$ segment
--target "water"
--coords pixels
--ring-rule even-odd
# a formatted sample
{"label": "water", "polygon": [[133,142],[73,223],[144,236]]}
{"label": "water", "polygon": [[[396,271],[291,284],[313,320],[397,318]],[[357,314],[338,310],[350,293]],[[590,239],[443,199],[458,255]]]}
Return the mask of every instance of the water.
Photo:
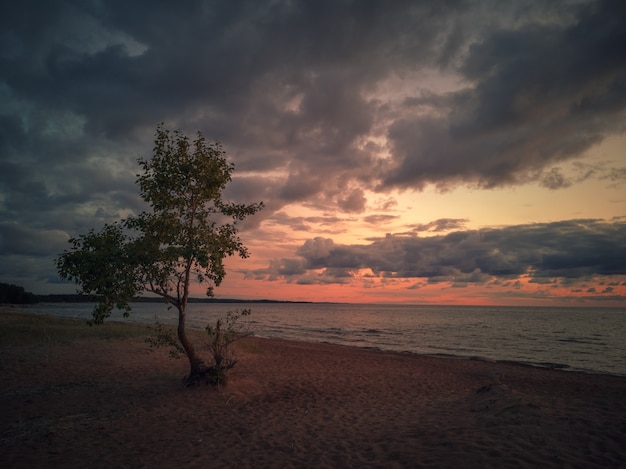
{"label": "water", "polygon": [[[336,304],[263,303],[241,304],[210,304],[194,303],[189,305],[188,326],[201,328],[226,314],[229,310],[249,308],[253,312],[247,319],[252,332],[257,336],[314,342],[326,342],[345,345],[424,354],[461,357],[478,356],[496,360],[505,360],[571,370],[622,375],[626,376],[626,309],[593,308],[485,307]],[[137,303],[128,321],[154,323],[156,318],[165,324],[176,324],[177,311],[158,303]],[[51,304],[28,306],[28,310],[72,317],[90,318],[91,304]],[[110,319],[122,320],[120,312],[115,312]]]}

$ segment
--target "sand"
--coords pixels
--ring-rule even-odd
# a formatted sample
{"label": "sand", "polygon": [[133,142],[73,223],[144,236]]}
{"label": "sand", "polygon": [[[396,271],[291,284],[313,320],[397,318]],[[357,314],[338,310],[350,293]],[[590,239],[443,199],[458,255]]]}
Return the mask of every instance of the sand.
{"label": "sand", "polygon": [[491,361],[450,359],[250,337],[235,344],[240,361],[231,372],[229,386],[218,389],[208,386],[185,388],[180,381],[187,368],[186,361],[170,359],[164,349],[149,349],[142,337],[79,339],[66,343],[1,346],[1,392],[0,467],[204,468],[367,467],[626,467],[626,378],[551,370]]}

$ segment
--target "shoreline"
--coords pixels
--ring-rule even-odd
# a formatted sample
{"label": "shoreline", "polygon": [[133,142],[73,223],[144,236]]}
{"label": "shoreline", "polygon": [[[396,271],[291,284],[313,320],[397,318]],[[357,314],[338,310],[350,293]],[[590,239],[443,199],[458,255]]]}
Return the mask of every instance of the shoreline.
{"label": "shoreline", "polygon": [[[490,362],[507,363],[515,365],[573,373],[581,373],[589,375],[605,375],[626,378],[626,373],[613,372],[576,367],[566,363],[520,360],[448,353],[434,353],[376,347],[377,346],[361,346],[323,340],[310,340],[265,336],[252,333],[256,337],[272,340],[286,340],[298,343],[323,344],[335,345],[359,349],[406,354],[447,359],[470,360],[481,360]],[[32,311],[22,305],[0,305],[0,311],[15,312],[26,315],[32,314],[40,316],[48,316],[56,318],[73,320],[88,321],[86,317],[57,315],[46,311]],[[121,326],[150,328],[155,324],[131,318],[122,318],[106,319],[104,324],[116,324]],[[205,328],[188,325],[186,330],[203,332]],[[172,326],[174,324],[166,324]]]}
{"label": "shoreline", "polygon": [[148,326],[112,325],[107,331],[57,319],[41,327],[7,314],[0,314],[0,325],[21,340],[10,345],[3,334],[0,362],[3,379],[0,383],[1,406],[0,449],[7,467],[346,467],[573,467],[617,467],[626,465],[626,377],[560,371],[503,362],[436,357],[347,346],[250,337],[235,343],[239,361],[230,373],[229,386],[217,389],[208,386],[186,389],[180,381],[188,366],[184,360],[170,360],[165,349],[150,349],[144,340]]}

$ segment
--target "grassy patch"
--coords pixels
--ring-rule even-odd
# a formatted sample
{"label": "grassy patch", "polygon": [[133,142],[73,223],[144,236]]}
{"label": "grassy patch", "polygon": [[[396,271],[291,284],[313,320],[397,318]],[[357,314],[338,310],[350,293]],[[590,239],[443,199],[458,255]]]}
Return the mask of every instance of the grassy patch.
{"label": "grassy patch", "polygon": [[26,313],[15,310],[1,309],[0,314],[0,346],[35,344],[45,345],[50,344],[67,344],[77,339],[88,338],[111,339],[121,339],[146,335],[150,332],[147,326],[136,324],[127,324],[115,322],[110,322],[97,326],[89,326],[86,320],[80,319],[63,318],[50,315],[45,315]]}

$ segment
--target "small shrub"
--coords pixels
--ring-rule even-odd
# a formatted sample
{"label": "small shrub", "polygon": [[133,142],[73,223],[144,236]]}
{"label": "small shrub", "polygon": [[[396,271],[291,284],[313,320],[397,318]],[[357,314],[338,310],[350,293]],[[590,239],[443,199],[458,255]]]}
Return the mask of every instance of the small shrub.
{"label": "small shrub", "polygon": [[[207,336],[203,339],[206,343],[204,348],[209,354],[213,365],[206,367],[204,374],[211,385],[225,385],[227,381],[227,371],[234,367],[237,362],[236,355],[230,345],[240,339],[250,335],[248,324],[242,322],[241,318],[251,315],[251,309],[228,311],[226,317],[217,320],[215,326],[207,325],[205,329]],[[152,335],[146,338],[145,342],[155,348],[168,347],[170,357],[179,359],[187,354],[179,341],[175,329],[167,326],[156,321]]]}
{"label": "small shrub", "polygon": [[176,359],[186,356],[185,350],[180,343],[173,329],[162,324],[157,321],[153,330],[153,334],[145,339],[145,342],[149,344],[151,348],[169,347],[169,356]]}
{"label": "small shrub", "polygon": [[236,356],[234,352],[230,347],[232,343],[250,334],[246,324],[241,323],[241,318],[249,316],[252,310],[246,309],[227,312],[226,320],[218,319],[214,328],[209,325],[205,328],[208,336],[208,348],[214,363],[214,365],[208,368],[207,372],[210,383],[216,385],[225,385],[227,382],[226,372],[234,367],[237,362]]}

